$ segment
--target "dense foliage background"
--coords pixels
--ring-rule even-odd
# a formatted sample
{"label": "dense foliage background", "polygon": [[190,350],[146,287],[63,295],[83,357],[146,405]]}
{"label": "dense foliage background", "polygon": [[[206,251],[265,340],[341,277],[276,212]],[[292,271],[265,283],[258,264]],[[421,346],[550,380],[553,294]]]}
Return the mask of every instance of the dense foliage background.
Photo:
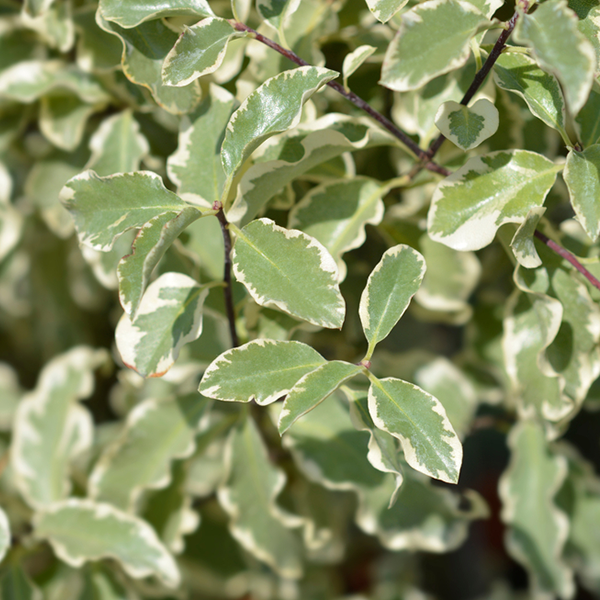
{"label": "dense foliage background", "polygon": [[592,598],[600,594],[600,415],[600,333],[598,236],[600,231],[600,1],[586,0],[505,3],[501,0],[181,0],[164,3],[152,0],[0,0],[0,555],[0,596],[4,599],[87,600],[200,598],[205,599]]}

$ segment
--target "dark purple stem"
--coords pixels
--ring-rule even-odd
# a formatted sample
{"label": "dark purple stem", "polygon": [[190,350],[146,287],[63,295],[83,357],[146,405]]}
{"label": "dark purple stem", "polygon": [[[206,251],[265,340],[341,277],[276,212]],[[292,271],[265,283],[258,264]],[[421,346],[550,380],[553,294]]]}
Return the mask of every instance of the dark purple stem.
{"label": "dark purple stem", "polygon": [[214,202],[213,209],[218,211],[216,215],[221,227],[224,244],[224,275],[223,277],[225,285],[224,290],[224,297],[226,313],[228,321],[232,343],[232,347],[239,347],[239,340],[236,329],[235,320],[235,313],[233,300],[231,271],[232,265],[231,256],[232,246],[232,242],[227,220],[220,202]]}
{"label": "dark purple stem", "polygon": [[[514,29],[520,12],[516,11],[508,22],[505,30],[501,33],[487,59],[480,70],[476,74],[469,88],[459,103],[466,106],[481,86],[506,45],[508,38]],[[441,133],[431,144],[426,154],[430,160],[434,157],[437,152],[446,138]]]}
{"label": "dark purple stem", "polygon": [[[422,161],[424,162],[423,167],[444,176],[448,176],[451,172],[430,160],[426,151],[420,148],[418,144],[383,115],[374,109],[366,102],[353,92],[347,90],[341,85],[335,81],[331,81],[326,84],[372,117],[397,138],[408,148]],[[293,52],[284,48],[272,40],[266,37],[244,24],[234,21],[229,22],[236,30],[250,33],[255,39],[273,49],[293,62],[301,66],[311,66],[305,61]]]}
{"label": "dark purple stem", "polygon": [[536,229],[533,235],[545,244],[556,253],[573,265],[575,269],[581,273],[593,286],[600,290],[600,281],[585,268],[571,253],[537,230]]}

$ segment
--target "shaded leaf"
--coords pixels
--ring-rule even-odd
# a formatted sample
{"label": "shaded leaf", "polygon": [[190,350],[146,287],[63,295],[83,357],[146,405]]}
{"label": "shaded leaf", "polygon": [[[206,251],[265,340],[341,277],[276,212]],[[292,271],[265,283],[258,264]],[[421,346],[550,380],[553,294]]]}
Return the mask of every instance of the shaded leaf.
{"label": "shaded leaf", "polygon": [[141,402],[128,414],[126,422],[117,439],[104,450],[93,470],[89,482],[89,496],[95,500],[109,503],[123,510],[133,512],[141,493],[146,489],[160,489],[166,487],[171,482],[171,463],[174,459],[189,457],[195,450],[195,438],[201,419],[206,411],[209,401],[196,394],[161,401],[152,399]]}
{"label": "shaded leaf", "polygon": [[135,318],[131,321],[125,313],[119,321],[115,333],[117,347],[124,363],[144,377],[160,377],[168,371],[177,358],[182,346],[198,338],[202,331],[202,308],[210,287],[200,285],[185,274],[170,272],[162,275],[149,286],[141,301]]}
{"label": "shaded leaf", "polygon": [[256,6],[257,10],[263,20],[273,27],[279,29],[282,23],[282,19],[285,19],[286,15],[294,13],[300,4],[300,0],[256,0]]}
{"label": "shaded leaf", "polygon": [[[390,89],[397,91],[405,91],[417,89],[435,77],[453,70],[463,65],[468,60],[470,39],[480,30],[489,26],[491,22],[470,3],[457,0],[433,0],[420,4],[404,13],[398,33],[388,48],[384,59],[380,83]],[[452,22],[452,27],[447,26]]]}
{"label": "shaded leaf", "polygon": [[36,514],[34,518],[34,530],[37,537],[48,541],[59,558],[71,566],[79,567],[86,562],[107,558],[115,558],[132,578],[141,578],[154,575],[169,587],[175,587],[179,584],[180,574],[174,559],[159,540],[150,525],[139,518],[125,513],[110,505],[86,499],[71,498],[54,504],[47,510]]}
{"label": "shaded leaf", "polygon": [[539,154],[524,150],[510,150],[495,152],[470,159],[465,165],[441,182],[434,193],[428,217],[428,233],[432,239],[457,250],[477,250],[491,243],[498,228],[505,223],[522,223],[531,209],[542,205],[561,168]]}
{"label": "shaded leaf", "polygon": [[319,326],[331,328],[341,328],[345,314],[345,305],[337,283],[337,268],[332,257],[318,241],[298,230],[289,230],[278,226],[270,219],[260,219],[252,222],[241,230],[236,230],[236,239],[232,256],[233,270],[237,280],[245,285],[253,299],[261,306],[276,307],[287,313]]}
{"label": "shaded leaf", "polygon": [[526,268],[534,268],[539,267],[542,263],[534,244],[534,234],[540,220],[547,208],[543,207],[535,207],[530,210],[525,220],[518,228],[510,243],[513,253],[519,264]]}
{"label": "shaded leaf", "polygon": [[221,400],[230,401],[248,402],[254,399],[260,406],[273,402],[290,391],[301,377],[326,363],[325,359],[310,346],[296,341],[277,341],[260,339],[227,351],[211,363],[205,372],[199,390],[205,396]]}
{"label": "shaded leaf", "polygon": [[42,600],[43,596],[39,589],[32,582],[25,573],[21,564],[17,563],[8,564],[0,580],[0,595],[3,600]]}
{"label": "shaded leaf", "polygon": [[596,69],[596,56],[593,46],[577,28],[578,20],[574,12],[567,8],[567,0],[550,0],[538,5],[536,11],[531,14],[522,14],[517,22],[514,33],[515,40],[532,48],[535,57],[542,68],[555,75],[562,84],[568,104],[573,114],[577,114],[587,99]]}
{"label": "shaded leaf", "polygon": [[376,425],[399,439],[402,446],[407,463],[415,469],[437,479],[451,483],[457,483],[462,459],[462,446],[439,400],[412,384],[395,378],[378,379],[372,376],[368,400],[370,413]]}
{"label": "shaded leaf", "polygon": [[584,148],[596,144],[600,139],[600,86],[596,82],[592,87],[591,91],[586,103],[575,118],[575,122],[578,130],[580,140]]}
{"label": "shaded leaf", "polygon": [[268,80],[248,96],[230,119],[221,150],[221,156],[227,179],[231,180],[243,163],[260,144],[271,136],[297,125],[300,119],[302,106],[319,88],[338,76],[336,72],[324,68],[307,66],[284,72]]}
{"label": "shaded leaf", "polygon": [[386,338],[404,313],[413,296],[419,288],[426,268],[424,260],[421,254],[409,246],[401,244],[389,249],[384,253],[380,261],[369,276],[366,286],[361,295],[359,310],[359,314],[365,335],[370,345],[366,355],[370,357],[376,344]]}
{"label": "shaded leaf", "polygon": [[348,88],[347,81],[350,76],[364,63],[364,61],[376,51],[376,47],[368,45],[362,45],[351,52],[344,57],[343,66],[342,65],[343,83],[344,87]]}
{"label": "shaded leaf", "polygon": [[0,561],[4,559],[5,555],[11,544],[11,535],[9,522],[6,514],[4,510],[0,507]]}
{"label": "shaded leaf", "polygon": [[278,426],[281,435],[298,419],[321,403],[345,382],[354,377],[363,371],[363,367],[342,361],[331,361],[321,365],[298,380],[286,397],[279,419]]}

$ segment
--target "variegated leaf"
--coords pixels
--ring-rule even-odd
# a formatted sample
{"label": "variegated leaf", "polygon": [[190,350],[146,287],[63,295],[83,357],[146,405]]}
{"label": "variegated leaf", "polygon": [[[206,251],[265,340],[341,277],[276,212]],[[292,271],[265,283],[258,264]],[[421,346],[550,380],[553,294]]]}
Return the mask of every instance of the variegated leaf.
{"label": "variegated leaf", "polygon": [[407,4],[408,0],[366,0],[368,7],[373,14],[380,22],[385,23],[391,19],[397,12]]}
{"label": "variegated leaf", "polygon": [[238,348],[228,350],[211,363],[205,372],[199,390],[204,396],[226,401],[248,402],[254,399],[259,405],[266,405],[287,394],[302,377],[326,363],[325,359],[310,346],[296,341],[277,341],[260,339],[250,342]]}
{"label": "variegated leaf", "polygon": [[207,0],[171,0],[166,4],[160,0],[129,0],[124,4],[118,0],[100,0],[99,10],[106,20],[113,21],[125,28],[132,28],[146,21],[169,17],[181,16],[204,17],[215,16]]}
{"label": "variegated leaf", "polygon": [[11,544],[11,538],[10,525],[6,514],[4,510],[0,507],[0,561],[4,559],[5,555]]}
{"label": "variegated leaf", "polygon": [[365,61],[369,57],[376,51],[376,47],[368,45],[362,45],[344,57],[342,69],[343,79],[343,84],[346,89],[348,89],[348,79]]}
{"label": "variegated leaf", "polygon": [[514,255],[520,265],[526,268],[534,268],[539,267],[542,263],[534,244],[534,234],[540,220],[546,210],[546,207],[534,207],[529,212],[524,222],[519,226],[512,239],[510,245]]}
{"label": "variegated leaf", "polygon": [[253,299],[261,306],[276,307],[291,315],[322,327],[341,328],[345,314],[345,305],[337,283],[337,268],[332,257],[317,240],[297,230],[289,230],[278,226],[270,219],[260,219],[252,222],[241,230],[235,229],[236,239],[232,256],[233,270],[237,280],[245,285]]}

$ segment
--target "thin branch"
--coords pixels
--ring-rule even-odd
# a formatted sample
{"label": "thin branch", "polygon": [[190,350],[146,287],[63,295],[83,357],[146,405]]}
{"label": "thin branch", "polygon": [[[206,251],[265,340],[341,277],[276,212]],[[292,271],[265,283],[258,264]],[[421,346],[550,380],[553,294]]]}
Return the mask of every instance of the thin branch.
{"label": "thin branch", "polygon": [[[466,106],[481,86],[505,47],[506,43],[516,24],[519,14],[516,10],[512,17],[508,22],[505,29],[501,33],[487,59],[480,70],[476,74],[469,88],[461,100],[460,104]],[[441,133],[431,144],[426,153],[430,161],[434,157],[437,152],[446,138]],[[524,6],[525,11],[528,8]]]}
{"label": "thin branch", "polygon": [[[385,128],[404,144],[413,154],[423,162],[423,167],[444,177],[449,175],[451,172],[442,166],[435,163],[430,160],[426,151],[420,148],[417,143],[388,119],[369,105],[369,104],[353,92],[347,90],[341,85],[335,81],[331,81],[326,84],[339,93],[351,102],[368,114]],[[264,36],[253,29],[242,23],[234,21],[229,22],[236,30],[246,32],[250,34],[258,41],[273,49],[296,64],[303,66],[311,66],[305,61],[293,52],[284,48],[272,40]]]}
{"label": "thin branch", "polygon": [[239,340],[236,329],[235,320],[235,313],[233,301],[231,272],[232,264],[231,258],[232,244],[231,236],[229,230],[229,225],[220,202],[215,202],[212,209],[217,210],[216,216],[219,221],[222,232],[224,244],[224,275],[223,277],[225,285],[224,290],[224,297],[226,313],[229,324],[230,333],[232,342],[232,347],[239,347]]}
{"label": "thin branch", "polygon": [[592,274],[577,260],[575,256],[546,236],[537,230],[536,229],[533,235],[545,244],[556,253],[569,262],[579,272],[595,287],[600,290],[600,281]]}

